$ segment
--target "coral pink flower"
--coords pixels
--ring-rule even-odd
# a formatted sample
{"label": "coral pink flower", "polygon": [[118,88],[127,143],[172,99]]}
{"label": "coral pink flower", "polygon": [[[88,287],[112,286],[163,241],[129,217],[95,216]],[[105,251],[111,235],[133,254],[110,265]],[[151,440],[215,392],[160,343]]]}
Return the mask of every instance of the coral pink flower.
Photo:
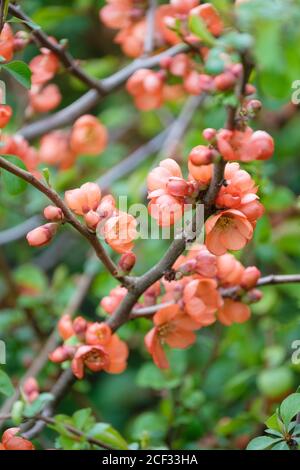
{"label": "coral pink flower", "polygon": [[224,306],[219,309],[218,314],[218,319],[223,325],[229,326],[235,323],[244,323],[250,318],[251,314],[250,308],[246,305],[241,302],[238,302],[228,298],[224,300]]}
{"label": "coral pink flower", "polygon": [[84,368],[85,366],[93,372],[97,372],[102,370],[106,367],[108,367],[109,361],[109,355],[102,346],[96,345],[93,346],[89,345],[81,345],[77,350],[72,361],[71,367],[73,373],[78,379],[82,379],[84,375]]}
{"label": "coral pink flower", "polygon": [[163,101],[163,93],[164,83],[162,78],[160,74],[151,70],[145,69],[138,69],[128,80],[126,86],[127,91],[134,97],[136,107],[141,110],[145,111],[158,108],[162,105]]}
{"label": "coral pink flower", "polygon": [[62,169],[66,169],[73,165],[76,158],[76,154],[70,149],[69,142],[69,135],[64,131],[58,131],[51,132],[43,136],[40,141],[39,156],[41,162],[51,165],[58,165]]}
{"label": "coral pink flower", "polygon": [[0,127],[1,129],[5,127],[9,122],[12,116],[12,109],[9,105],[5,105],[1,104],[0,107]]}
{"label": "coral pink flower", "polygon": [[217,276],[219,281],[221,285],[225,287],[229,287],[233,286],[240,285],[245,268],[243,266],[232,254],[228,253],[217,257]]}
{"label": "coral pink flower", "polygon": [[134,244],[133,242],[137,236],[136,225],[137,227],[137,222],[133,216],[124,212],[119,211],[117,215],[110,217],[105,223],[104,230],[104,234],[105,240],[111,247],[115,251],[119,253],[124,253],[132,250]]}
{"label": "coral pink flower", "polygon": [[173,225],[174,223],[182,217],[183,211],[183,201],[173,196],[166,194],[157,197],[153,197],[150,202],[148,206],[148,210],[150,215],[156,220],[159,226],[164,227]]}
{"label": "coral pink flower", "polygon": [[[256,196],[257,188],[254,181],[249,174],[245,170],[241,170],[238,163],[235,162],[226,164],[224,176],[225,178],[226,184],[221,187],[216,200],[216,205],[221,208],[234,208],[244,212],[241,208],[244,206],[246,211],[250,202],[249,213],[252,206],[252,202],[257,200],[259,196]],[[257,205],[255,202],[254,206],[257,210]]]}
{"label": "coral pink flower", "polygon": [[33,85],[42,85],[48,81],[52,79],[58,70],[59,66],[59,61],[55,54],[47,50],[45,50],[43,54],[41,54],[33,58],[29,64],[32,74],[31,80]]}
{"label": "coral pink flower", "polygon": [[86,333],[86,342],[90,345],[104,345],[108,344],[111,339],[112,335],[112,333],[110,327],[106,324],[104,322],[100,323],[95,322],[88,326]]}
{"label": "coral pink flower", "polygon": [[43,113],[48,112],[56,108],[60,104],[62,97],[59,88],[54,84],[50,84],[41,89],[39,86],[33,86],[29,93],[29,102],[30,106],[35,112],[39,113]]}
{"label": "coral pink flower", "polygon": [[268,159],[273,155],[274,149],[274,141],[270,135],[263,131],[258,131],[254,132],[251,128],[248,127],[243,131],[236,130],[232,131],[223,129],[217,133],[217,140],[218,148],[224,159],[229,161],[236,160],[246,162],[257,160],[264,160]]}
{"label": "coral pink flower", "polygon": [[65,314],[59,319],[58,324],[58,330],[60,337],[64,340],[66,340],[75,335],[75,333],[73,327],[73,322],[71,317],[69,314]]}
{"label": "coral pink flower", "polygon": [[123,341],[115,334],[113,334],[109,342],[104,346],[109,356],[109,362],[107,366],[103,369],[110,374],[117,374],[121,373],[126,369],[127,365],[127,360],[129,352],[128,349],[127,344]]}
{"label": "coral pink flower", "polygon": [[2,441],[0,445],[0,450],[13,450],[18,451],[31,450],[35,450],[35,448],[31,442],[30,441],[19,436],[17,436],[20,430],[19,428],[9,428],[3,433],[2,437]]}
{"label": "coral pink flower", "polygon": [[49,243],[53,238],[56,233],[57,229],[57,224],[55,223],[48,223],[33,230],[28,233],[26,237],[29,245],[32,246],[38,247],[43,246]]}
{"label": "coral pink flower", "polygon": [[250,266],[245,269],[242,277],[240,285],[245,289],[249,290],[255,287],[261,275],[261,274],[260,270],[256,267],[254,266]]}
{"label": "coral pink flower", "polygon": [[199,0],[170,0],[170,3],[174,8],[176,12],[182,14],[186,14],[193,8],[197,6],[200,2]]}
{"label": "coral pink flower", "polygon": [[103,7],[99,12],[100,18],[107,27],[114,29],[121,29],[127,26],[130,21],[130,13],[133,7],[133,0],[108,0],[108,4]]}
{"label": "coral pink flower", "polygon": [[161,5],[157,8],[156,15],[156,19],[157,29],[165,42],[171,45],[179,44],[182,41],[176,32],[172,31],[169,26],[169,19],[174,20],[176,16],[176,12],[175,8],[171,5]]}
{"label": "coral pink flower", "polygon": [[247,244],[252,237],[253,233],[253,228],[251,224],[243,213],[233,209],[224,211],[212,216],[205,222],[206,236],[205,244],[210,252],[216,255],[220,255],[225,254],[227,250],[240,250]]}
{"label": "coral pink flower", "polygon": [[13,32],[9,24],[5,23],[1,32],[0,37],[0,56],[1,56],[6,60],[4,61],[8,61],[12,60],[13,56],[14,48],[14,37]]}
{"label": "coral pink flower", "polygon": [[82,215],[86,214],[90,211],[96,211],[100,203],[101,197],[101,191],[98,185],[94,183],[89,182],[84,184],[79,188],[72,190],[66,191],[65,195],[65,199],[66,203],[70,209],[78,215]]}
{"label": "coral pink flower", "polygon": [[254,227],[256,222],[263,215],[265,210],[263,205],[260,203],[258,199],[259,199],[257,195],[253,194],[250,193],[242,198],[241,203],[238,208],[247,218],[252,224]]}
{"label": "coral pink flower", "polygon": [[22,136],[18,135],[19,136],[3,136],[3,145],[1,148],[1,152],[4,154],[9,154],[18,156],[24,163],[29,171],[34,174],[38,177],[39,175],[37,168],[39,161],[38,155],[36,151],[33,147],[30,147],[28,143]]}
{"label": "coral pink flower", "polygon": [[215,36],[219,36],[223,31],[224,26],[219,14],[213,5],[209,3],[204,3],[204,4],[196,7],[191,10],[189,14],[199,16],[203,21],[210,32]]}
{"label": "coral pink flower", "polygon": [[70,139],[70,147],[76,154],[97,155],[102,152],[106,148],[108,140],[108,135],[107,131],[105,127],[95,116],[89,115],[84,115],[77,119],[73,126]]}
{"label": "coral pink flower", "polygon": [[188,260],[193,259],[196,261],[195,269],[194,269],[197,274],[203,277],[210,278],[215,277],[217,273],[217,260],[216,256],[209,252],[204,245],[201,245],[196,247],[192,247],[188,254],[187,258]]}
{"label": "coral pink flower", "polygon": [[123,287],[117,287],[113,289],[112,289],[109,295],[110,296],[105,296],[101,301],[100,306],[104,309],[106,313],[110,314],[114,313],[114,312],[120,304],[126,295],[127,293],[127,289]]}
{"label": "coral pink flower", "polygon": [[214,154],[213,150],[203,145],[199,145],[195,147],[194,147],[191,151],[188,158],[192,165],[198,166],[203,165],[208,165],[212,163],[213,156]]}
{"label": "coral pink flower", "polygon": [[183,298],[185,305],[186,312],[198,325],[198,327],[207,326],[215,322],[216,319],[215,314],[217,310],[222,304],[222,299],[217,289],[217,282],[213,279],[195,279],[189,282],[188,282],[184,289]]}
{"label": "coral pink flower", "polygon": [[115,38],[115,42],[120,44],[125,55],[132,58],[136,58],[140,56],[144,51],[144,40],[146,32],[146,23],[145,19],[131,25],[127,28],[119,32]]}
{"label": "coral pink flower", "polygon": [[182,178],[182,174],[181,170],[179,166],[175,160],[171,159],[166,159],[160,162],[159,166],[151,170],[147,178],[147,186],[150,193],[149,195],[151,198],[151,192],[156,190],[161,189],[167,192],[167,184],[169,179],[173,177]]}
{"label": "coral pink flower", "polygon": [[185,349],[196,341],[196,337],[193,331],[199,327],[190,317],[180,310],[179,305],[173,305],[161,309],[153,316],[154,327],[149,331],[145,337],[145,344],[157,367],[164,369],[170,367],[167,358],[163,349],[163,345],[166,344],[173,348]]}
{"label": "coral pink flower", "polygon": [[188,163],[188,167],[191,178],[192,178],[199,182],[200,185],[206,187],[210,182],[212,177],[213,169],[213,164],[207,165],[194,165],[189,159]]}
{"label": "coral pink flower", "polygon": [[23,386],[23,391],[26,398],[29,402],[30,403],[36,400],[39,395],[39,386],[37,381],[34,377],[31,377],[27,378]]}
{"label": "coral pink flower", "polygon": [[54,362],[55,363],[62,363],[73,358],[75,353],[76,348],[72,346],[64,345],[60,346],[58,346],[55,350],[48,355],[50,361]]}

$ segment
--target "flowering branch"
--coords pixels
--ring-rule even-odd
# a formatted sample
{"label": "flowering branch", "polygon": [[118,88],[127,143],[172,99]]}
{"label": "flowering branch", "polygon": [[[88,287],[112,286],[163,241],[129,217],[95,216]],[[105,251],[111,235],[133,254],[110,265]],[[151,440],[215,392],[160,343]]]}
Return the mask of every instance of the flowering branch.
{"label": "flowering branch", "polygon": [[56,128],[65,126],[72,122],[77,118],[92,108],[98,103],[100,98],[112,92],[124,84],[133,73],[142,68],[152,68],[160,64],[161,60],[167,57],[172,57],[180,53],[188,50],[187,44],[178,44],[160,53],[150,57],[137,59],[127,66],[109,77],[100,81],[102,90],[101,96],[98,90],[92,89],[64,109],[53,114],[46,118],[37,121],[25,126],[17,132],[28,140],[31,141]]}
{"label": "flowering branch", "polygon": [[33,186],[48,197],[57,207],[61,209],[65,217],[65,221],[72,225],[90,244],[93,248],[97,256],[106,267],[112,276],[124,283],[124,285],[131,285],[127,278],[119,274],[117,267],[105,251],[96,234],[87,229],[74,215],[55,190],[45,184],[30,173],[22,169],[8,161],[4,157],[0,157],[0,167],[19,177]]}

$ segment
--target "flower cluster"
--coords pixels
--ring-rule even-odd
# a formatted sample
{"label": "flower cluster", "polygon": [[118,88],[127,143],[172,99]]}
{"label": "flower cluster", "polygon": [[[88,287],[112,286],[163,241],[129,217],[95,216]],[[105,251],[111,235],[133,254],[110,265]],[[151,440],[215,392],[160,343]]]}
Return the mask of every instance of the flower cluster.
{"label": "flower cluster", "polygon": [[28,440],[21,437],[17,435],[21,429],[17,428],[9,428],[4,432],[2,436],[2,440],[0,443],[0,450],[9,450],[18,451],[35,450],[35,449],[32,443]]}
{"label": "flower cluster", "polygon": [[216,211],[206,222],[206,246],[214,255],[222,255],[228,250],[238,250],[244,247],[252,238],[254,229],[257,221],[264,213],[263,205],[259,202],[258,189],[254,181],[246,170],[241,169],[239,163],[230,161],[233,159],[241,161],[264,160],[271,157],[274,151],[274,142],[270,135],[262,131],[253,131],[249,126],[242,130],[230,131],[222,128],[218,133],[215,129],[205,129],[203,135],[209,141],[209,145],[200,145],[193,148],[189,155],[188,160],[189,178],[185,180],[177,163],[171,159],[164,160],[150,172],[147,182],[150,202],[148,207],[150,215],[162,226],[171,225],[182,216],[186,202],[201,203],[201,192],[207,188],[212,178],[214,165],[221,157],[226,161],[230,162],[225,165],[224,180],[215,202]]}
{"label": "flower cluster", "polygon": [[105,150],[108,142],[108,134],[104,125],[93,115],[83,115],[75,121],[70,131],[57,130],[44,135],[41,140],[38,154],[40,162],[57,166],[61,169],[66,169],[71,167],[79,155],[83,154],[91,156],[97,156]]}
{"label": "flower cluster", "polygon": [[[171,0],[169,5],[161,5],[156,8],[155,15],[155,30],[154,39],[156,48],[181,42],[182,36],[187,40],[195,40],[188,29],[188,20],[190,15],[198,15],[212,35],[219,36],[223,30],[223,23],[217,11],[212,4],[208,3],[201,5],[199,0]],[[139,0],[107,0],[107,4],[100,11],[100,19],[107,27],[119,30],[115,38],[115,42],[121,45],[123,52],[130,57],[139,57],[144,51],[145,35],[149,33],[145,16],[147,9],[147,2],[142,2]]]}
{"label": "flower cluster", "polygon": [[[136,227],[137,223],[134,217],[118,209],[113,196],[109,195],[102,197],[101,190],[97,184],[89,182],[84,184],[79,188],[66,191],[65,196],[65,201],[70,210],[75,214],[83,217],[85,223],[88,229],[93,232],[98,231],[98,233],[104,236],[105,240],[115,252],[125,255],[120,261],[121,270],[128,271],[134,266],[135,258],[133,254],[129,254],[132,250],[134,245],[134,241],[137,235]],[[43,246],[49,243],[53,239],[60,224],[64,222],[64,215],[61,208],[54,206],[47,206],[44,211],[44,216],[50,222],[37,228],[27,233],[27,240],[30,246]]]}
{"label": "flower cluster", "polygon": [[[254,288],[260,276],[260,272],[255,266],[246,268],[231,254],[216,256],[210,253],[205,246],[193,246],[187,256],[181,256],[177,261],[174,266],[178,280],[170,282],[163,280],[160,292],[156,297],[156,303],[162,290],[163,294],[160,298],[160,302],[165,305],[156,312],[153,318],[153,327],[145,337],[145,343],[156,365],[161,368],[168,368],[168,362],[163,347],[164,343],[173,348],[185,349],[196,341],[195,331],[212,324],[217,321],[229,327],[232,323],[242,323],[248,320],[251,314],[248,304],[261,299],[261,292]],[[235,298],[227,297],[226,288],[236,288]]]}
{"label": "flower cluster", "polygon": [[[55,75],[59,68],[59,60],[53,52],[46,48],[41,48],[40,54],[34,57],[29,64],[32,74],[31,80],[32,82],[32,86],[29,93],[29,106],[27,111],[28,115],[34,112],[39,113],[49,112],[57,107],[61,101],[61,94],[56,84],[47,84]],[[56,42],[54,38],[50,38],[52,42]]]}
{"label": "flower cluster", "polygon": [[82,379],[84,376],[85,367],[91,371],[96,372],[103,370],[114,375],[120,373],[125,369],[127,364],[128,350],[127,346],[117,335],[113,333],[108,325],[104,323],[89,322],[82,317],[77,317],[73,321],[69,315],[64,315],[59,321],[58,326],[58,330],[61,337],[64,341],[64,344],[53,351],[49,356],[51,361],[57,363],[63,363],[67,361],[71,361],[71,368],[73,373],[78,379]]}

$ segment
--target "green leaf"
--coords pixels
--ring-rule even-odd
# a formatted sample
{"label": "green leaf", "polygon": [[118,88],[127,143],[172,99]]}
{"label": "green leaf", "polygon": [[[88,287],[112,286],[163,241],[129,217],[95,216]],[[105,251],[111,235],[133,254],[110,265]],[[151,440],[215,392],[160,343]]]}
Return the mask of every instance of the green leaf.
{"label": "green leaf", "polygon": [[282,430],[283,424],[280,420],[277,414],[278,413],[275,413],[265,421],[266,426],[272,430],[274,430],[281,433],[283,429]]}
{"label": "green leaf", "polygon": [[21,61],[13,61],[9,63],[1,66],[9,73],[23,86],[28,89],[32,88],[31,87],[31,71],[29,67],[25,62]]}
{"label": "green leaf", "polygon": [[273,445],[281,441],[283,439],[274,439],[270,437],[266,436],[262,436],[252,439],[248,445],[246,450],[263,450],[268,449]]}
{"label": "green leaf", "polygon": [[43,393],[39,395],[39,396],[35,401],[30,404],[26,405],[26,406],[24,410],[24,416],[29,417],[29,418],[34,416],[43,410],[45,406],[46,405],[54,399],[53,395],[49,393]]}
{"label": "green leaf", "polygon": [[206,27],[205,23],[203,21],[199,16],[195,15],[191,15],[189,18],[189,30],[205,43],[208,45],[213,46],[216,42],[214,36],[210,33]]}
{"label": "green leaf", "polygon": [[287,426],[291,421],[296,414],[300,412],[300,393],[294,393],[287,397],[282,403],[280,407],[280,415],[285,425]]}
{"label": "green leaf", "polygon": [[[5,188],[9,194],[13,195],[17,195],[23,192],[27,188],[27,184],[24,180],[13,174],[3,169],[2,174],[2,178]],[[17,157],[13,155],[3,155],[3,157],[11,163],[24,170],[26,170],[25,164],[22,160]]]}
{"label": "green leaf", "polygon": [[98,439],[105,444],[106,444],[114,449],[119,450],[128,450],[128,445],[127,443],[117,430],[114,429],[110,424],[104,423],[98,423],[93,426],[93,428],[88,432],[87,436],[93,438]]}
{"label": "green leaf", "polygon": [[12,396],[14,392],[14,388],[10,379],[6,373],[2,370],[0,368],[0,394],[2,394],[8,397]]}
{"label": "green leaf", "polygon": [[75,412],[72,417],[73,422],[75,427],[80,430],[84,431],[87,427],[89,429],[91,426],[95,424],[95,420],[93,416],[92,415],[92,410],[89,408],[85,409],[82,409]]}
{"label": "green leaf", "polygon": [[279,442],[273,446],[271,450],[290,450],[286,442],[284,440],[280,442]]}

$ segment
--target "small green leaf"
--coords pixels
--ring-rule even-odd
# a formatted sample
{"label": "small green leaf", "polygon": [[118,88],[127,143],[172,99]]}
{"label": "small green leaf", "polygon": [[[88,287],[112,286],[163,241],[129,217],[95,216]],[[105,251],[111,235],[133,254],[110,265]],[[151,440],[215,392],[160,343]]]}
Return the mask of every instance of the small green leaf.
{"label": "small green leaf", "polygon": [[287,444],[287,443],[283,440],[279,442],[273,446],[271,450],[290,450]]}
{"label": "small green leaf", "polygon": [[6,373],[2,370],[0,368],[0,394],[2,394],[8,397],[12,396],[14,392],[14,388],[10,379]]}
{"label": "small green leaf", "polygon": [[[2,176],[3,182],[8,193],[12,195],[17,195],[23,192],[26,188],[27,184],[24,180],[13,174],[3,169]],[[25,164],[22,160],[17,157],[13,155],[3,155],[3,157],[11,163],[24,170],[26,170]]]}
{"label": "small green leaf", "polygon": [[50,186],[50,172],[48,167],[45,168],[44,167],[42,171],[43,175],[43,176],[48,186]]}
{"label": "small green leaf", "polygon": [[9,73],[23,86],[28,89],[32,88],[31,87],[31,71],[27,64],[25,62],[21,61],[13,61],[9,63],[1,66]]}
{"label": "small green leaf", "polygon": [[207,29],[205,24],[200,17],[195,15],[191,15],[189,18],[189,30],[205,43],[208,45],[213,46],[216,42],[216,41],[213,35]]}
{"label": "small green leaf", "polygon": [[98,439],[105,444],[106,444],[114,449],[119,450],[128,450],[128,444],[120,434],[110,425],[106,423],[96,423],[93,427],[88,433],[88,437],[92,437],[93,438]]}
{"label": "small green leaf", "polygon": [[254,438],[248,445],[246,450],[263,450],[267,449],[281,441],[282,441],[282,438],[274,439],[270,437],[266,436],[259,436],[261,437]]}
{"label": "small green leaf", "polygon": [[281,433],[283,429],[283,424],[280,420],[277,413],[275,413],[265,421],[266,426],[272,430],[275,430]]}
{"label": "small green leaf", "polygon": [[16,425],[18,425],[22,422],[24,407],[25,405],[23,401],[19,400],[18,400],[13,404],[11,415],[12,419]]}
{"label": "small green leaf", "polygon": [[53,395],[49,393],[42,393],[44,394],[40,394],[38,398],[32,403],[27,405],[26,406],[24,410],[24,416],[29,417],[29,418],[34,416],[42,411],[47,404],[53,400]]}
{"label": "small green leaf", "polygon": [[287,397],[282,403],[280,407],[280,415],[285,425],[287,426],[291,421],[296,414],[300,412],[300,393],[294,393]]}

